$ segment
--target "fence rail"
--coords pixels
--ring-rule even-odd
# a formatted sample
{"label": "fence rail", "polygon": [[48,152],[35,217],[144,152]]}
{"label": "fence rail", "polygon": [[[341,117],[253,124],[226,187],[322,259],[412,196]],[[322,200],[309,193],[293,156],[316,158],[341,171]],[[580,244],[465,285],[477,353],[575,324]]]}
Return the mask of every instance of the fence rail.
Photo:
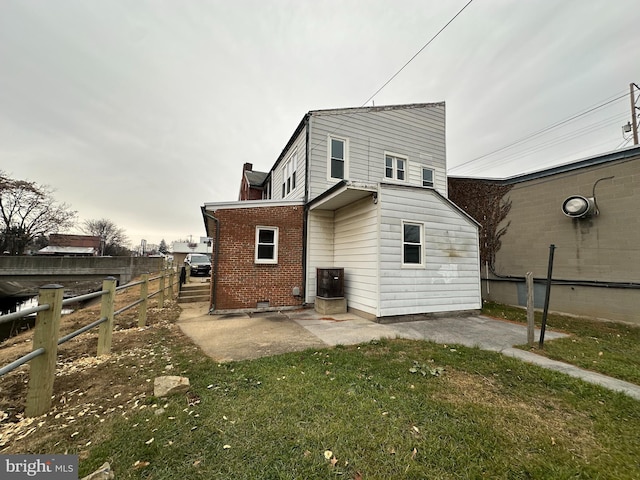
{"label": "fence rail", "polygon": [[[173,268],[169,268],[150,278],[148,274],[143,274],[140,280],[116,287],[116,278],[110,277],[104,280],[101,291],[70,298],[63,300],[63,287],[59,285],[45,285],[38,292],[38,306],[5,315],[0,316],[0,324],[37,313],[33,337],[33,351],[0,368],[0,377],[31,361],[25,412],[25,416],[34,417],[48,412],[51,406],[58,346],[92,329],[99,327],[97,356],[110,353],[114,317],[134,307],[139,306],[138,317],[138,327],[146,326],[148,299],[158,295],[158,307],[164,308],[165,295],[167,291],[170,299],[174,297],[175,275]],[[63,306],[99,297],[102,297],[100,318],[91,323],[58,339]],[[114,312],[115,296],[116,292],[125,290],[140,285],[140,299]],[[148,294],[149,281],[159,280],[159,289]],[[164,279],[168,279],[167,286]]]}

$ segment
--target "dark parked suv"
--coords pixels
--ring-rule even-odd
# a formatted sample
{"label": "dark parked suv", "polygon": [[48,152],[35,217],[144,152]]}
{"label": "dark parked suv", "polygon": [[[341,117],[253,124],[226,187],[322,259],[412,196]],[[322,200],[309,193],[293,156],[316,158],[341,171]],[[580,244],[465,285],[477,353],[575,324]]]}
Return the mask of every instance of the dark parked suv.
{"label": "dark parked suv", "polygon": [[190,271],[192,276],[201,275],[210,275],[211,269],[211,263],[210,259],[207,255],[203,254],[188,254],[184,260],[185,266],[190,265]]}

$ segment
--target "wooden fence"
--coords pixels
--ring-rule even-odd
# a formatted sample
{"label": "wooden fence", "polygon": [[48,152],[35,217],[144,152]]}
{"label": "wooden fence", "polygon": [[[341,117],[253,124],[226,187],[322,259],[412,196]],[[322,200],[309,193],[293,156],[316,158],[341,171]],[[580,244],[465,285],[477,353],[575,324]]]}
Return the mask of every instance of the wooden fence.
{"label": "wooden fence", "polygon": [[[97,356],[110,353],[113,328],[115,316],[129,309],[139,305],[138,318],[138,327],[146,326],[148,299],[158,295],[158,306],[163,309],[166,293],[171,300],[174,296],[175,274],[173,267],[162,271],[151,279],[148,274],[143,274],[140,280],[116,288],[116,278],[110,277],[104,280],[100,291],[63,300],[63,285],[47,285],[40,288],[38,298],[38,306],[6,315],[0,316],[0,323],[4,323],[36,313],[36,320],[33,337],[33,347],[31,352],[0,369],[1,376],[31,361],[25,413],[29,417],[39,416],[49,411],[51,407],[58,346],[93,328],[99,327]],[[99,297],[101,297],[101,313],[99,319],[63,337],[58,339],[63,306]],[[114,312],[115,296],[116,292],[140,285],[140,299]],[[159,279],[159,290],[149,293],[149,282]]]}

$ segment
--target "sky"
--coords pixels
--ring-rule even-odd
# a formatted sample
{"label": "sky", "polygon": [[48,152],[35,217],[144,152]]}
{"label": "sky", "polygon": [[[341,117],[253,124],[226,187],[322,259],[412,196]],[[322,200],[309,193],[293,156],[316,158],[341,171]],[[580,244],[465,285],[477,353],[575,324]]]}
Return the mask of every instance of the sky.
{"label": "sky", "polygon": [[636,0],[473,0],[430,44],[426,44],[467,4],[468,0],[98,0],[0,0],[0,170],[9,176],[53,187],[55,199],[78,211],[78,222],[106,218],[125,231],[132,246],[199,238],[205,234],[200,207],[208,202],[237,201],[243,164],[250,161],[257,171],[269,171],[303,116],[309,110],[446,101],[447,159],[449,175],[507,177],[633,145],[621,127],[631,119],[629,84],[640,83],[640,10]]}

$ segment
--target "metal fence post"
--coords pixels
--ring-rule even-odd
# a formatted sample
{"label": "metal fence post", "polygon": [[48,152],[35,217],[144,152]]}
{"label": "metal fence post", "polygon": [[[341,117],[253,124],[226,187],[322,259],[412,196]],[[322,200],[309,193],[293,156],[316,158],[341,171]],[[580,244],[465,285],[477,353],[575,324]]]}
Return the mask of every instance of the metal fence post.
{"label": "metal fence post", "polygon": [[164,308],[165,292],[165,275],[166,273],[164,269],[163,269],[160,276],[159,283],[159,292],[158,307],[160,308]]}
{"label": "metal fence post", "polygon": [[49,304],[49,310],[37,312],[36,323],[33,338],[33,350],[43,348],[45,353],[31,360],[30,365],[29,383],[26,401],[25,416],[30,417],[39,416],[47,412],[51,406],[57,354],[57,345],[61,315],[63,295],[63,287],[59,285],[47,285],[40,288],[38,301],[39,305]]}
{"label": "metal fence post", "polygon": [[112,277],[109,277],[103,281],[103,291],[107,291],[109,293],[103,295],[101,302],[101,314],[100,318],[107,318],[107,320],[100,324],[99,331],[97,354],[99,356],[110,353],[114,319],[114,309],[116,282],[116,279]]}
{"label": "metal fence post", "polygon": [[149,273],[145,274],[141,274],[141,278],[143,282],[141,285],[140,294],[140,299],[141,301],[138,313],[139,317],[138,322],[138,327],[143,327],[146,325],[147,313],[148,295]]}

